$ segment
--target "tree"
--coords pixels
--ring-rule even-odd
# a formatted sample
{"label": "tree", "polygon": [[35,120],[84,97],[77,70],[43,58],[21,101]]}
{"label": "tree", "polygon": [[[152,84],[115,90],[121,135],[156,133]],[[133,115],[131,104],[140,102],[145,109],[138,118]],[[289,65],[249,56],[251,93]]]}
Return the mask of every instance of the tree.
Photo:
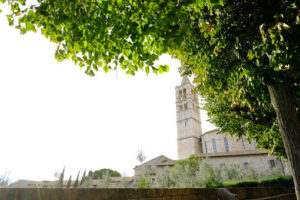
{"label": "tree", "polygon": [[85,169],[81,179],[80,182],[80,184],[78,185],[82,186],[85,180],[86,174],[86,169]]}
{"label": "tree", "polygon": [[7,172],[3,173],[5,174],[0,174],[0,188],[3,187],[5,187],[9,185],[10,181],[9,177]]}
{"label": "tree", "polygon": [[163,1],[147,0],[128,1],[114,0],[109,1],[85,0],[59,0],[55,1],[41,0],[35,5],[24,7],[26,0],[10,0],[12,14],[8,16],[9,24],[13,25],[23,33],[39,29],[44,36],[57,44],[57,49],[55,53],[57,60],[71,59],[81,67],[86,69],[86,74],[93,75],[101,66],[105,72],[120,67],[132,76],[137,70],[144,70],[147,74],[152,70],[154,73],[168,71],[168,66],[162,65],[155,68],[154,63],[162,53],[168,53],[181,61],[182,65],[181,72],[187,75],[194,75],[198,90],[207,103],[205,107],[214,122],[224,131],[241,136],[246,134],[249,140],[255,139],[258,144],[281,156],[284,156],[281,137],[287,157],[291,164],[297,196],[299,200],[300,186],[300,118],[299,114],[300,102],[300,59],[299,55],[300,43],[299,30],[300,17],[298,13],[300,4],[299,0],[264,0],[177,0]]}
{"label": "tree", "polygon": [[79,185],[79,180],[80,172],[79,170],[75,181],[73,185],[74,188],[77,188]]}
{"label": "tree", "polygon": [[107,168],[103,168],[98,170],[97,170],[93,172],[94,171],[90,171],[88,174],[88,176],[86,176],[86,178],[91,177],[94,179],[102,179],[107,173],[109,176],[110,177],[121,177],[121,174],[117,171]]}
{"label": "tree", "polygon": [[137,185],[137,188],[150,188],[151,186],[151,177],[149,176],[145,177],[142,177],[139,181]]}
{"label": "tree", "polygon": [[141,164],[146,160],[146,156],[143,152],[142,149],[139,149],[138,151],[137,158],[136,156],[137,161]]}
{"label": "tree", "polygon": [[64,167],[61,173],[60,172],[58,183],[59,183],[59,187],[63,187],[64,185],[64,181],[65,167]]}
{"label": "tree", "polygon": [[66,186],[67,188],[71,188],[72,184],[72,175],[70,175]]}
{"label": "tree", "polygon": [[104,170],[102,174],[100,187],[103,188],[109,188],[111,185],[111,180],[110,171],[108,170]]}

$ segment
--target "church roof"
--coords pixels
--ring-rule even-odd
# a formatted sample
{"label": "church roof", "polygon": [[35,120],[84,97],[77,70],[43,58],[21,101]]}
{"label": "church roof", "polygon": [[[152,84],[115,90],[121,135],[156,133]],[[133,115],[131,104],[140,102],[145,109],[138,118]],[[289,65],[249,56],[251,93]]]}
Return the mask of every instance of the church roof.
{"label": "church roof", "polygon": [[208,131],[207,131],[200,135],[202,136],[206,134],[215,133],[221,130],[219,129],[221,128],[215,128],[215,129]]}
{"label": "church roof", "polygon": [[188,77],[186,75],[184,76],[183,77],[181,84],[182,85],[187,84],[191,84],[191,83]]}
{"label": "church roof", "polygon": [[161,155],[148,161],[140,165],[135,167],[134,169],[141,166],[145,165],[149,165],[164,166],[169,166],[174,165],[175,161],[163,155]]}
{"label": "church roof", "polygon": [[244,156],[261,155],[267,155],[268,153],[268,151],[264,149],[256,149],[254,150],[247,150],[241,151],[225,152],[207,153],[202,153],[196,157],[204,158],[209,157],[227,157]]}

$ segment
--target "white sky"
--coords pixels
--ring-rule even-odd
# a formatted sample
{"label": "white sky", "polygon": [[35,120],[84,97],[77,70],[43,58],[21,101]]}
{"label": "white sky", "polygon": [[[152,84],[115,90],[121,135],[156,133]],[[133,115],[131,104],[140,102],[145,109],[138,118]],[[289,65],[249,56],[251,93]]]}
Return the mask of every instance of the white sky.
{"label": "white sky", "polygon": [[[55,44],[50,42],[38,33],[29,33],[25,35],[20,35],[19,31],[9,26],[3,12],[0,16],[0,148],[1,155],[0,162],[0,174],[10,170],[10,178],[13,182],[19,179],[42,180],[54,180],[54,171],[60,171],[65,165],[67,174],[72,173],[74,178],[79,170],[94,170],[102,168],[111,168],[127,175],[133,175],[133,167],[138,164],[136,160],[138,149],[142,149],[146,155],[148,160],[162,154],[177,160],[176,127],[175,86],[182,82],[177,70],[180,65],[179,61],[172,59],[168,56],[163,56],[158,63],[170,65],[170,72],[162,75],[146,75],[143,71],[133,77],[125,74],[120,70],[106,74],[102,71],[96,73],[96,77],[89,77],[77,66],[71,61],[57,62],[54,58]],[[213,129],[213,126],[205,121],[207,117],[202,110],[202,123],[204,132]]]}

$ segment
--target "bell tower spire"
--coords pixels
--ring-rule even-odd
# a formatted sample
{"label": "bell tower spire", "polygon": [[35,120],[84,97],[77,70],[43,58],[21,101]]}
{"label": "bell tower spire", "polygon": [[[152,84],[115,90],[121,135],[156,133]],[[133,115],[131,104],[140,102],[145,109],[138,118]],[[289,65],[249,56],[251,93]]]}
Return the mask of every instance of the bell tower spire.
{"label": "bell tower spire", "polygon": [[177,138],[178,158],[179,160],[188,158],[191,155],[197,155],[202,152],[202,148],[200,139],[200,135],[202,134],[201,122],[200,118],[199,103],[198,95],[193,91],[194,87],[187,76],[183,76],[181,85],[175,87],[176,93],[176,102],[177,124]]}

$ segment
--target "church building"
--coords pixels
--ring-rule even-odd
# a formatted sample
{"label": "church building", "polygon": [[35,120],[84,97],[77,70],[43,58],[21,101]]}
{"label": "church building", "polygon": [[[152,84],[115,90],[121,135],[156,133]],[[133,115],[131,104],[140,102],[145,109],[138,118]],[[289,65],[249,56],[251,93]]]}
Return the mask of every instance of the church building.
{"label": "church building", "polygon": [[[225,167],[234,164],[238,165],[245,169],[251,167],[262,176],[273,174],[286,175],[292,174],[289,164],[272,156],[268,156],[268,151],[264,149],[257,149],[255,142],[250,144],[243,136],[240,140],[234,136],[222,134],[218,134],[219,128],[202,133],[202,127],[200,114],[198,94],[194,92],[194,87],[186,75],[184,76],[180,85],[175,87],[176,95],[177,135],[177,144],[178,160],[183,160],[193,155],[197,157],[209,159],[210,164],[214,167]],[[152,182],[154,182],[158,171],[163,169],[166,166],[173,166],[176,161],[170,159],[162,155],[134,168],[135,172],[135,181],[138,180],[146,169],[151,169]]]}

